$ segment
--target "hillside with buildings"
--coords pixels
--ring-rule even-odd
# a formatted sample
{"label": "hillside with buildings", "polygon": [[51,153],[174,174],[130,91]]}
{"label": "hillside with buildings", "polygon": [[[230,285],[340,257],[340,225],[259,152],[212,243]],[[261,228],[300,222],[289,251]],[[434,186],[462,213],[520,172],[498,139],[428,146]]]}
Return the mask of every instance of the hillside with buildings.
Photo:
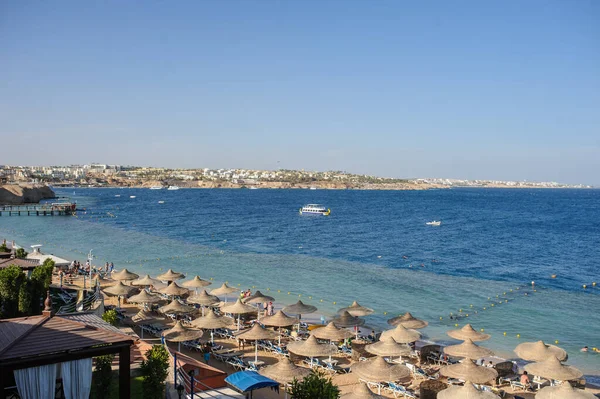
{"label": "hillside with buildings", "polygon": [[174,185],[189,188],[310,188],[333,189],[404,190],[419,190],[437,188],[466,187],[537,188],[592,188],[586,185],[569,185],[551,182],[500,181],[494,180],[466,180],[435,178],[427,179],[403,179],[354,174],[342,171],[268,170],[230,169],[178,169],[97,164],[84,165],[56,166],[16,166],[0,165],[0,183],[25,183],[48,184],[56,187],[65,186],[98,187],[145,187]]}

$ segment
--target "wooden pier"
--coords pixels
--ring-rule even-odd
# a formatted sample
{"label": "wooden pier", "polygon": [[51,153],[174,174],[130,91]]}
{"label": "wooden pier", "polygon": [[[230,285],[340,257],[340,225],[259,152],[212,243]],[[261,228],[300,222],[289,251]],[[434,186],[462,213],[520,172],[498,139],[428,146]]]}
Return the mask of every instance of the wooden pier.
{"label": "wooden pier", "polygon": [[44,204],[9,205],[0,205],[0,216],[68,216],[75,215],[76,211],[76,203],[46,203]]}

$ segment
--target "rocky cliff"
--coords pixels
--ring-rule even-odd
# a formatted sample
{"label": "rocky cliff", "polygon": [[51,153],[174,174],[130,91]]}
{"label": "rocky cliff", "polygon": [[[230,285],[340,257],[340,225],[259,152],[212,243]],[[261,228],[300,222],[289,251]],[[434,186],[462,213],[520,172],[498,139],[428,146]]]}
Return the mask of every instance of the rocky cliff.
{"label": "rocky cliff", "polygon": [[0,205],[16,205],[28,203],[38,203],[43,199],[55,198],[55,193],[47,186],[19,185],[4,185],[0,187]]}

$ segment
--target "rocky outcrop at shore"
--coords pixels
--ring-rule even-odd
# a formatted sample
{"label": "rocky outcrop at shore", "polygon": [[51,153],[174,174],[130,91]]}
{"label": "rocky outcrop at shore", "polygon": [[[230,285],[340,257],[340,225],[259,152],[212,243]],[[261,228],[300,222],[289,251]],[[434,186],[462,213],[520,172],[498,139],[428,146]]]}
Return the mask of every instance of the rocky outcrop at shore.
{"label": "rocky outcrop at shore", "polygon": [[6,185],[0,186],[0,205],[17,205],[29,203],[38,203],[43,199],[48,199],[55,198],[55,193],[47,186],[22,185],[18,185]]}

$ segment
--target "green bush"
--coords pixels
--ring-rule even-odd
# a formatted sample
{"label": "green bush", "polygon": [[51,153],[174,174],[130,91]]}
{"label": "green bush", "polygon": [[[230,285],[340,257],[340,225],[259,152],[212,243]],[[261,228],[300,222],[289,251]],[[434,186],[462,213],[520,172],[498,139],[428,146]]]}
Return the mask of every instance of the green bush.
{"label": "green bush", "polygon": [[10,251],[7,246],[6,243],[2,242],[4,243],[0,244],[0,252],[10,252]]}
{"label": "green bush", "polygon": [[163,399],[165,395],[165,381],[168,375],[169,363],[169,355],[166,349],[161,345],[155,345],[145,353],[146,358],[141,365],[141,370],[143,378],[142,388],[144,399]]}
{"label": "green bush", "polygon": [[102,315],[102,319],[106,322],[114,326],[118,325],[118,320],[117,313],[116,311],[111,309],[107,311]]}
{"label": "green bush", "polygon": [[109,397],[110,387],[112,380],[112,363],[114,359],[114,355],[106,355],[104,356],[100,356],[95,358],[96,366],[95,364],[94,381],[94,389],[96,394],[94,398],[100,399],[104,399]]}
{"label": "green bush", "polygon": [[24,259],[29,254],[22,248],[18,248],[15,253],[15,255],[17,258]]}
{"label": "green bush", "polygon": [[0,270],[0,316],[3,318],[13,318],[19,316],[19,309],[21,288],[26,278],[26,277],[22,270],[16,265],[10,265],[7,267]]}
{"label": "green bush", "polygon": [[337,399],[340,397],[340,393],[339,389],[325,373],[317,371],[314,371],[301,381],[294,379],[291,385],[290,394],[292,399]]}

